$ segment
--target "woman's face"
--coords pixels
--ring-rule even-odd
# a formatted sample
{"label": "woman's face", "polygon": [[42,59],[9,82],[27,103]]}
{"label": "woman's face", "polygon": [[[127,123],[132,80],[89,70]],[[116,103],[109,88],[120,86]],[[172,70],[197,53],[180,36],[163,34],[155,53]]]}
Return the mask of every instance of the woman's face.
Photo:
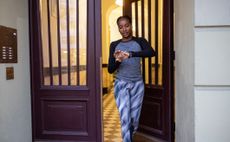
{"label": "woman's face", "polygon": [[130,22],[126,19],[122,18],[124,19],[120,19],[118,23],[118,28],[121,35],[123,39],[130,39],[128,38],[132,37],[132,26]]}

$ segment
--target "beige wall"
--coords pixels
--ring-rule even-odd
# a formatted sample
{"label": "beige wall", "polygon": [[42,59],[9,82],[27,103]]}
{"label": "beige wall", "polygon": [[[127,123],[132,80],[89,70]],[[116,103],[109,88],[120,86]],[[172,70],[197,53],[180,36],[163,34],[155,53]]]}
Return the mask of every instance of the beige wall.
{"label": "beige wall", "polygon": [[230,113],[229,109],[230,99],[230,65],[228,62],[230,59],[229,52],[230,54],[230,24],[229,11],[230,1],[226,0],[196,0],[192,1],[186,0],[175,0],[175,41],[176,59],[175,63],[176,69],[176,130],[176,141],[179,142],[228,142],[230,138],[229,132],[230,126]]}
{"label": "beige wall", "polygon": [[[117,19],[117,18],[119,14],[117,11],[112,11],[120,8],[115,4],[115,0],[102,0],[102,9],[101,13],[102,19],[102,63],[106,64],[108,63],[109,49],[109,48],[111,37],[110,38],[111,30],[109,26],[110,23],[111,25],[111,22],[116,22],[112,19]],[[118,30],[115,24],[115,27],[112,28],[112,31],[113,33],[117,31],[118,34]],[[109,17],[112,12],[113,16],[114,17]],[[118,37],[120,36],[115,36],[115,38]],[[108,21],[111,20],[113,21]],[[113,40],[113,37],[112,38]]]}
{"label": "beige wall", "polygon": [[230,8],[230,0],[195,0],[195,24],[194,28],[195,38],[194,44],[195,42],[195,80],[194,85],[195,105],[194,103],[195,111],[195,142],[229,142],[230,138],[229,132],[230,128],[230,112],[229,108],[230,100],[230,66],[229,62],[230,58],[229,54],[230,52]]}
{"label": "beige wall", "polygon": [[109,49],[109,45],[110,43],[108,38],[109,32],[109,27],[108,23],[109,25],[108,18],[108,12],[112,10],[111,9],[110,6],[111,8],[114,4],[114,1],[112,0],[102,0],[102,8],[101,13],[102,19],[101,17],[102,21],[102,29],[101,27],[102,31],[102,63],[108,63],[108,57]]}
{"label": "beige wall", "polygon": [[[31,114],[30,89],[29,54],[28,18],[28,0],[0,0],[0,25],[15,28],[17,29],[18,43],[18,63],[12,64],[0,64],[0,142],[31,142],[31,136],[32,132],[31,127]],[[5,68],[10,66],[14,67],[15,76],[15,80],[6,80],[5,72]]]}

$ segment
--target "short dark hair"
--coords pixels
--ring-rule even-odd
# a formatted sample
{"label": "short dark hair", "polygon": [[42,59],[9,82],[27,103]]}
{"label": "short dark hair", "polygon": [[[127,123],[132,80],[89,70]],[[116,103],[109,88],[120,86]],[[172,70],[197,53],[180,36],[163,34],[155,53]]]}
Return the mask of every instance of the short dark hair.
{"label": "short dark hair", "polygon": [[123,15],[125,16],[121,16],[117,18],[117,25],[118,25],[120,20],[123,19],[129,20],[128,21],[131,25],[132,23],[132,19],[127,15]]}

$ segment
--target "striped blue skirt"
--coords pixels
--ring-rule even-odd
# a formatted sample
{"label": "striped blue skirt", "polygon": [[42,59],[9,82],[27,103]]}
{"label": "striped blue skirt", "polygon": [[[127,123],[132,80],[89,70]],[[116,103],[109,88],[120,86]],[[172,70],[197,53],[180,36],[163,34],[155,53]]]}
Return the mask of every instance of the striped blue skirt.
{"label": "striped blue skirt", "polygon": [[123,142],[132,142],[132,137],[133,135],[136,131],[138,127],[141,110],[144,94],[144,85],[143,80],[132,82],[127,82],[116,78],[114,88],[114,93],[117,107],[119,111],[120,116],[121,128]]}

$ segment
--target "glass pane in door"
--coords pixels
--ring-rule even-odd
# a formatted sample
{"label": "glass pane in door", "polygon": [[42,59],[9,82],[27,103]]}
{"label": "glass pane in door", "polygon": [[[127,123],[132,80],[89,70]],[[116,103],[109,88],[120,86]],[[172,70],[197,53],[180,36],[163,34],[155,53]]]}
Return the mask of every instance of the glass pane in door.
{"label": "glass pane in door", "polygon": [[150,85],[162,86],[163,66],[163,46],[162,41],[163,33],[162,29],[163,23],[162,16],[163,18],[162,8],[163,10],[163,0],[154,0],[156,1],[148,0],[133,0],[131,4],[132,21],[133,27],[133,31],[134,36],[146,38],[150,43],[152,47],[156,52],[156,56],[153,58],[146,58],[146,59],[142,61],[144,78],[145,84]]}
{"label": "glass pane in door", "polygon": [[85,0],[40,0],[40,12],[41,30],[42,52],[41,56],[43,69],[42,72],[42,85],[59,86],[63,85],[72,86],[82,86],[87,85],[87,75],[86,71],[87,67],[87,1]]}
{"label": "glass pane in door", "polygon": [[152,61],[152,84],[155,85],[160,86],[162,85],[163,67],[163,45],[162,40],[163,42],[162,36],[163,38],[163,32],[162,28],[163,24],[163,0],[157,0],[153,2],[151,0],[151,23],[154,23],[154,26],[152,26],[151,34],[152,48],[153,46],[157,54],[155,58]]}
{"label": "glass pane in door", "polygon": [[132,26],[133,30],[132,28],[133,32],[133,35],[136,36],[137,36],[137,32],[136,29],[137,31],[136,26],[136,7],[135,2],[133,2],[131,3],[131,7],[132,13],[131,11],[132,15]]}

